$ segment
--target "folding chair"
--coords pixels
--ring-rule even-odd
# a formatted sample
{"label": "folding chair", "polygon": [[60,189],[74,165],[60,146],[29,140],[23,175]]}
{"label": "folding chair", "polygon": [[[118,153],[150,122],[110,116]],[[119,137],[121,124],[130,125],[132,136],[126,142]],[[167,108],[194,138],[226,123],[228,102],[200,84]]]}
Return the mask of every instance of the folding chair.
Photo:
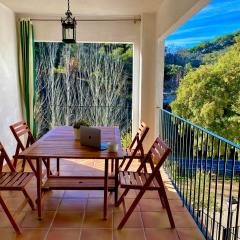
{"label": "folding chair", "polygon": [[[21,121],[19,122],[14,124],[10,126],[10,128],[17,142],[17,145],[15,155],[13,156],[14,160],[13,166],[16,168],[18,159],[19,159],[19,154],[22,150],[23,151],[35,142],[35,140],[32,134],[25,121]],[[52,175],[52,173],[50,169],[50,163],[49,159],[43,159],[43,161],[46,167],[48,176],[51,175]],[[33,171],[35,171],[31,160],[29,159],[23,159],[22,166],[22,171],[24,171],[26,162],[27,160],[29,164]],[[57,172],[59,175],[59,167],[60,169],[59,163],[59,159],[57,159]],[[26,144],[23,143],[24,136],[26,139]]]}
{"label": "folding chair", "polygon": [[[165,143],[159,138],[157,138],[154,143],[136,172],[124,171],[119,171],[119,176],[120,186],[125,189],[122,195],[115,206],[119,206],[123,202],[124,204],[124,198],[127,194],[130,189],[140,190],[139,192],[134,200],[132,204],[127,211],[118,226],[118,229],[122,229],[125,224],[146,191],[149,190],[154,191],[158,191],[158,192],[163,208],[166,208],[169,220],[172,228],[175,228],[175,226],[171,211],[164,186],[162,178],[160,172],[160,168],[164,162],[171,151]],[[144,168],[148,162],[150,164],[151,172],[147,173]],[[156,161],[156,165],[154,164]]]}
{"label": "folding chair", "polygon": [[149,130],[149,127],[143,122],[142,121],[140,127],[135,136],[132,142],[128,148],[126,150],[126,155],[125,155],[123,160],[120,165],[120,168],[123,168],[124,165],[127,160],[127,163],[125,167],[124,168],[125,171],[127,171],[131,164],[134,158],[135,159],[139,159],[141,162],[144,158],[144,151],[143,146],[142,144]]}
{"label": "folding chair", "polygon": [[[25,186],[27,185],[34,175],[34,173],[28,172],[16,172],[16,171],[11,162],[2,144],[0,142],[0,204],[2,207],[13,227],[18,234],[22,233],[21,232],[18,226],[10,212],[7,207],[1,195],[1,191],[22,191],[24,195],[32,210],[34,210],[34,204],[27,192],[26,193]],[[3,166],[4,160],[5,160],[10,170],[11,171],[5,172],[3,172]]]}

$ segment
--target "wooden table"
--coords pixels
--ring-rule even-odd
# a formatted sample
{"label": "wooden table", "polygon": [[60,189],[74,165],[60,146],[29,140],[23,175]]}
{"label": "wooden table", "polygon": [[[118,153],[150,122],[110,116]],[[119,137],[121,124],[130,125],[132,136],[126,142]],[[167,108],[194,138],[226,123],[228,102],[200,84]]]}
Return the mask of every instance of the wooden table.
{"label": "wooden table", "polygon": [[[118,173],[119,159],[123,158],[124,154],[122,150],[120,138],[120,133],[118,127],[100,127],[102,131],[102,142],[109,142],[113,140],[118,144],[119,148],[117,153],[111,153],[107,150],[101,151],[97,149],[81,145],[79,141],[74,139],[74,135],[73,128],[68,126],[59,126],[55,127],[19,155],[23,157],[36,160],[37,184],[37,200],[38,216],[40,220],[42,217],[42,196],[43,190],[83,190],[104,190],[104,219],[107,219],[107,203],[108,191],[112,191],[115,192],[115,204],[118,197]],[[85,176],[81,177],[77,176],[49,176],[45,184],[42,183],[42,159],[50,158],[49,159],[55,158],[84,159],[105,159],[105,165],[104,176]],[[108,174],[108,166],[109,160],[115,160],[115,176],[109,177]]]}

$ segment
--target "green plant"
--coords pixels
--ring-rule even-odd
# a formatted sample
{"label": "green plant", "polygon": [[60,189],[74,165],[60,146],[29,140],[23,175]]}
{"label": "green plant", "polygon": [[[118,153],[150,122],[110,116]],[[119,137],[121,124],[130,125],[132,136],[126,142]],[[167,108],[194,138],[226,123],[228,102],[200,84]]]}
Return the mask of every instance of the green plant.
{"label": "green plant", "polygon": [[125,149],[130,145],[132,140],[132,136],[131,132],[124,132],[126,133],[122,133],[121,138],[121,142],[123,149]]}
{"label": "green plant", "polygon": [[80,129],[81,126],[90,126],[91,125],[89,121],[83,119],[79,119],[75,121],[73,125],[73,128],[78,129]]}

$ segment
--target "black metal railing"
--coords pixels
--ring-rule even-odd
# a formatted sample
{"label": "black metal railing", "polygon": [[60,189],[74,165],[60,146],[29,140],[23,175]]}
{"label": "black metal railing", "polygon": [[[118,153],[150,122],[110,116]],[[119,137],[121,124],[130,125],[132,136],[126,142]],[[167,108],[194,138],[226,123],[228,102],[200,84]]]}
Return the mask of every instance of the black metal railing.
{"label": "black metal railing", "polygon": [[37,136],[40,137],[44,134],[50,129],[54,126],[59,125],[73,125],[74,121],[78,119],[83,119],[89,121],[90,125],[101,126],[117,126],[120,128],[123,147],[127,147],[131,142],[132,138],[132,106],[105,106],[101,105],[93,106],[71,105],[67,106],[59,105],[48,105],[44,107],[44,111],[40,108],[36,108],[35,113],[35,117],[37,125]]}
{"label": "black metal railing", "polygon": [[203,233],[206,239],[227,240],[240,239],[239,228],[239,210],[240,188],[240,162],[239,160],[240,146],[184,119],[165,110],[161,110],[160,124],[162,137],[172,149],[171,155],[165,163],[165,168],[182,200]]}

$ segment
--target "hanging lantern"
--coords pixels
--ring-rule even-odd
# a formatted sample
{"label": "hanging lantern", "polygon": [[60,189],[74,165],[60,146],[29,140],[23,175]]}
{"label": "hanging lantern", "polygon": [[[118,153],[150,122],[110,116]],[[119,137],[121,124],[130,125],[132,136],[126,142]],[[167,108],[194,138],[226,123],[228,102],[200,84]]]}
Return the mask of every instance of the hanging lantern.
{"label": "hanging lantern", "polygon": [[69,0],[68,1],[68,9],[66,13],[65,12],[66,17],[65,18],[61,18],[62,26],[62,42],[67,43],[76,43],[76,27],[77,23],[75,17],[72,17],[72,12],[70,10],[70,5]]}

